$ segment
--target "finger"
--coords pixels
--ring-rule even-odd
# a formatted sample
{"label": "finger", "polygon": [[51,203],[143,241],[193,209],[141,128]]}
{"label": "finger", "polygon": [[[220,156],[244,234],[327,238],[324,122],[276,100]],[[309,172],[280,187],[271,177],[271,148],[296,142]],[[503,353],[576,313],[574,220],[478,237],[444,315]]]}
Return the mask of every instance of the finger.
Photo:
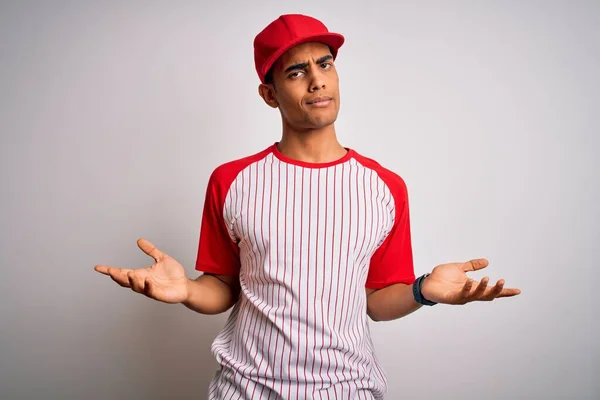
{"label": "finger", "polygon": [[165,254],[159,250],[151,243],[145,239],[139,239],[137,242],[138,247],[148,255],[152,257],[157,262],[161,260],[165,257]]}
{"label": "finger", "polygon": [[489,264],[488,260],[484,258],[479,258],[481,259],[474,259],[464,263],[462,267],[464,272],[476,271],[484,268],[488,266]]}
{"label": "finger", "polygon": [[132,290],[133,290],[138,293],[143,293],[144,291],[144,279],[143,279],[133,271],[131,271],[127,273],[128,282]]}
{"label": "finger", "polygon": [[470,279],[468,279],[463,286],[460,293],[460,297],[462,301],[466,303],[468,301],[474,281]]}
{"label": "finger", "polygon": [[516,288],[505,288],[507,289],[503,289],[497,296],[497,298],[506,297],[510,297],[515,296],[521,294],[521,290]]}
{"label": "finger", "polygon": [[109,270],[110,268],[117,269],[119,268],[115,267],[114,267],[106,265],[96,265],[94,268],[94,270],[100,273],[105,275],[109,275],[108,269]]}
{"label": "finger", "polygon": [[144,294],[149,297],[152,297],[153,289],[153,288],[150,277],[146,277],[144,283]]}
{"label": "finger", "polygon": [[504,286],[505,281],[501,278],[494,286],[487,291],[481,300],[487,301],[491,301],[495,299],[501,292]]}
{"label": "finger", "polygon": [[97,265],[93,268],[99,273],[110,276],[112,280],[118,284],[123,287],[129,287],[127,276],[127,272],[131,271],[130,269],[126,269],[120,268],[104,265]]}
{"label": "finger", "polygon": [[112,267],[108,267],[107,272],[109,276],[110,274],[111,279],[121,286],[123,287],[130,288],[129,283],[127,277],[127,273],[132,270]]}
{"label": "finger", "polygon": [[477,300],[481,299],[484,295],[488,287],[487,285],[489,281],[489,277],[484,277],[477,286],[474,292],[470,295],[471,299],[476,300]]}

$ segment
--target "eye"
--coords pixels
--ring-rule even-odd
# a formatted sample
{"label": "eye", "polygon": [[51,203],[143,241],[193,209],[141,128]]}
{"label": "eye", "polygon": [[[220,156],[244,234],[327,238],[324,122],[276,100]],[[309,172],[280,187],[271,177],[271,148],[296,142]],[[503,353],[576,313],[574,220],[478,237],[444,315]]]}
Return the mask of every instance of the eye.
{"label": "eye", "polygon": [[321,64],[321,68],[325,69],[329,69],[334,65],[330,62],[325,62]]}
{"label": "eye", "polygon": [[299,74],[304,74],[304,72],[299,70],[300,71],[295,71],[289,74],[288,77],[289,78],[294,79],[299,77],[301,75]]}

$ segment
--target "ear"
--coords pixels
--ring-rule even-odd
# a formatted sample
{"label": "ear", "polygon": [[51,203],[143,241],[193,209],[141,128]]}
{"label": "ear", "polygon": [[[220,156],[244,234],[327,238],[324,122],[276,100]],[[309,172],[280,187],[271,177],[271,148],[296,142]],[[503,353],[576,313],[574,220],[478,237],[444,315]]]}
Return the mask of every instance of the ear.
{"label": "ear", "polygon": [[273,108],[278,108],[278,102],[276,97],[274,88],[272,84],[263,84],[261,83],[258,88],[259,95],[262,97],[266,104]]}

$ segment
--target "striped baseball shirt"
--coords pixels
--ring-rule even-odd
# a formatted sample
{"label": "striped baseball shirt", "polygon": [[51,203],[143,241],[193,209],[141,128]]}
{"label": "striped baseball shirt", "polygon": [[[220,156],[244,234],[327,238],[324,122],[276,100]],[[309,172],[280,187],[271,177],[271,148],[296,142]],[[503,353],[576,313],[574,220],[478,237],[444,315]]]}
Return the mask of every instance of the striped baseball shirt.
{"label": "striped baseball shirt", "polygon": [[386,377],[374,353],[366,310],[366,288],[378,289],[396,283],[411,284],[414,280],[407,189],[401,177],[351,149],[340,159],[327,163],[306,163],[282,155],[275,143],[260,153],[224,164],[215,169],[209,180],[203,212],[196,269],[207,273],[240,275],[241,293],[224,327],[212,344],[211,350],[220,366],[209,386],[209,399],[382,399],[387,389]]}

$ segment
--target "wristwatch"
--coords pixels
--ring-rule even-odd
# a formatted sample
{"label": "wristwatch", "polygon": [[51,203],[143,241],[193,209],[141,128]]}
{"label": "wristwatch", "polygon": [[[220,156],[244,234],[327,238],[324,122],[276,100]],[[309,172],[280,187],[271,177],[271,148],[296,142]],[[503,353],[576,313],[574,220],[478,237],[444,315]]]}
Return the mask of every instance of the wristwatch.
{"label": "wristwatch", "polygon": [[413,284],[413,294],[414,300],[418,303],[422,305],[432,306],[438,303],[431,301],[430,301],[424,298],[421,291],[422,282],[431,274],[427,273],[417,278]]}

